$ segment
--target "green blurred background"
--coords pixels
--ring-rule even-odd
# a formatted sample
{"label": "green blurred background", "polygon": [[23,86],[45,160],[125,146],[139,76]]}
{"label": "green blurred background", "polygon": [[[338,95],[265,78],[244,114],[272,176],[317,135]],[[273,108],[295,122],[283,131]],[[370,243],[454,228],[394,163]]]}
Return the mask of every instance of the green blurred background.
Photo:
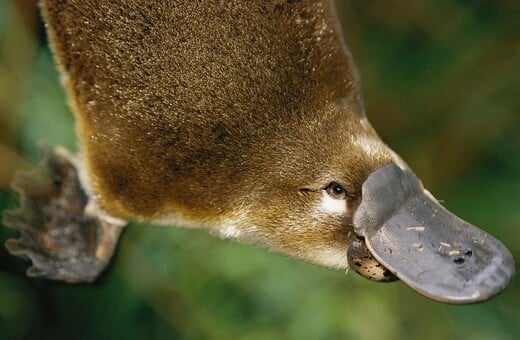
{"label": "green blurred background", "polygon": [[[24,277],[26,262],[9,256],[3,247],[0,251],[0,339],[103,339],[108,338],[165,339],[169,338],[244,339],[520,339],[520,284],[518,279],[501,295],[486,303],[467,306],[450,306],[428,300],[400,283],[384,284],[372,283],[355,275],[322,269],[258,249],[211,237],[206,232],[133,224],[125,231],[114,262],[96,283],[88,285],[70,285]],[[369,1],[337,1],[338,9],[347,39],[361,74],[368,115],[381,136],[409,163],[433,194],[452,211],[488,231],[504,242],[518,262],[520,255],[520,204],[519,26],[517,1],[373,0]],[[39,140],[75,150],[73,123],[46,43],[34,0],[0,0],[0,210],[17,207],[16,197],[7,185],[15,169],[29,168],[40,159]],[[0,242],[17,234],[1,226]]]}

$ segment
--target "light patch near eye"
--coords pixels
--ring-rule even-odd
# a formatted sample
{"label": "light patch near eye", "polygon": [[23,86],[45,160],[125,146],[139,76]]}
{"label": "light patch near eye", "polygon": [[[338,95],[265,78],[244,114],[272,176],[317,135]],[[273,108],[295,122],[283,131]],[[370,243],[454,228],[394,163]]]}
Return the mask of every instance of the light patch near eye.
{"label": "light patch near eye", "polygon": [[228,224],[226,223],[221,226],[219,230],[219,234],[222,238],[227,239],[233,239],[238,238],[241,234],[241,230],[234,224],[230,223]]}
{"label": "light patch near eye", "polygon": [[347,211],[347,207],[346,200],[344,199],[338,199],[332,198],[329,194],[324,191],[323,190],[319,205],[319,209],[323,212],[335,214],[345,214]]}

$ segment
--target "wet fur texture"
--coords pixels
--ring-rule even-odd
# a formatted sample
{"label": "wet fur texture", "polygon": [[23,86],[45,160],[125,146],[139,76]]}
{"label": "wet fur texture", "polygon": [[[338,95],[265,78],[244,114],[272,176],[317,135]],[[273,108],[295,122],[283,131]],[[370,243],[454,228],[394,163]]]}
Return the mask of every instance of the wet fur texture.
{"label": "wet fur texture", "polygon": [[[260,244],[268,248],[318,264],[340,268],[346,267],[346,250],[352,239],[352,214],[359,203],[361,184],[371,172],[394,160],[394,155],[379,139],[366,119],[353,62],[342,39],[332,3],[328,1],[161,1],[152,5],[147,1],[66,1],[49,0],[40,2],[51,43],[75,115],[83,165],[83,186],[101,209],[118,218],[204,226],[223,236]],[[344,212],[327,212],[320,208],[324,188],[331,180],[342,184],[349,194]]]}

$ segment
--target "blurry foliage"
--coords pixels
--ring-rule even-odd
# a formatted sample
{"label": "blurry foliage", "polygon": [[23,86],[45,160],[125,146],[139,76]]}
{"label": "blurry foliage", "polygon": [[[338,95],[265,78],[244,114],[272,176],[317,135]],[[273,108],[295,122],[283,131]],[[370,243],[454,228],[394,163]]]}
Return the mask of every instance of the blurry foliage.
{"label": "blurry foliage", "polygon": [[[211,237],[202,231],[132,225],[125,231],[114,262],[96,283],[88,285],[70,285],[24,277],[26,263],[0,250],[0,338],[92,339],[105,338],[316,339],[352,338],[361,339],[517,339],[520,332],[520,285],[517,280],[501,295],[486,303],[468,306],[451,306],[433,302],[413,292],[401,283],[375,284],[358,277],[315,267],[260,250]],[[516,1],[375,0],[371,1],[338,1],[338,10],[348,42],[360,71],[368,115],[380,134],[416,171],[429,189],[457,214],[489,231],[505,243],[518,261],[520,253],[520,204],[519,72],[518,5]],[[30,168],[39,158],[38,141],[75,148],[73,123],[48,50],[33,0],[14,1],[0,0],[0,210],[16,207],[16,197],[7,185],[15,169]],[[0,242],[16,235],[13,231],[0,226]]]}

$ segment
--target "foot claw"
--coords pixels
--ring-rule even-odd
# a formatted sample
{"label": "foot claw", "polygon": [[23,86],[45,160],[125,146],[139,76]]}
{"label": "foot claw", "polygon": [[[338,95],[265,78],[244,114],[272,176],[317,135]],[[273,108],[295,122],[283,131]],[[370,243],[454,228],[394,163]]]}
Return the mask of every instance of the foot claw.
{"label": "foot claw", "polygon": [[88,199],[81,187],[77,171],[71,156],[46,148],[44,161],[33,173],[21,172],[15,176],[13,187],[20,195],[20,206],[19,210],[3,212],[3,221],[6,226],[18,230],[20,234],[19,239],[11,239],[6,242],[5,246],[12,255],[30,259],[33,265],[27,270],[27,276],[40,277],[71,282],[92,281],[105,267],[112,255],[123,226],[110,223],[96,216],[91,216],[85,211]]}

